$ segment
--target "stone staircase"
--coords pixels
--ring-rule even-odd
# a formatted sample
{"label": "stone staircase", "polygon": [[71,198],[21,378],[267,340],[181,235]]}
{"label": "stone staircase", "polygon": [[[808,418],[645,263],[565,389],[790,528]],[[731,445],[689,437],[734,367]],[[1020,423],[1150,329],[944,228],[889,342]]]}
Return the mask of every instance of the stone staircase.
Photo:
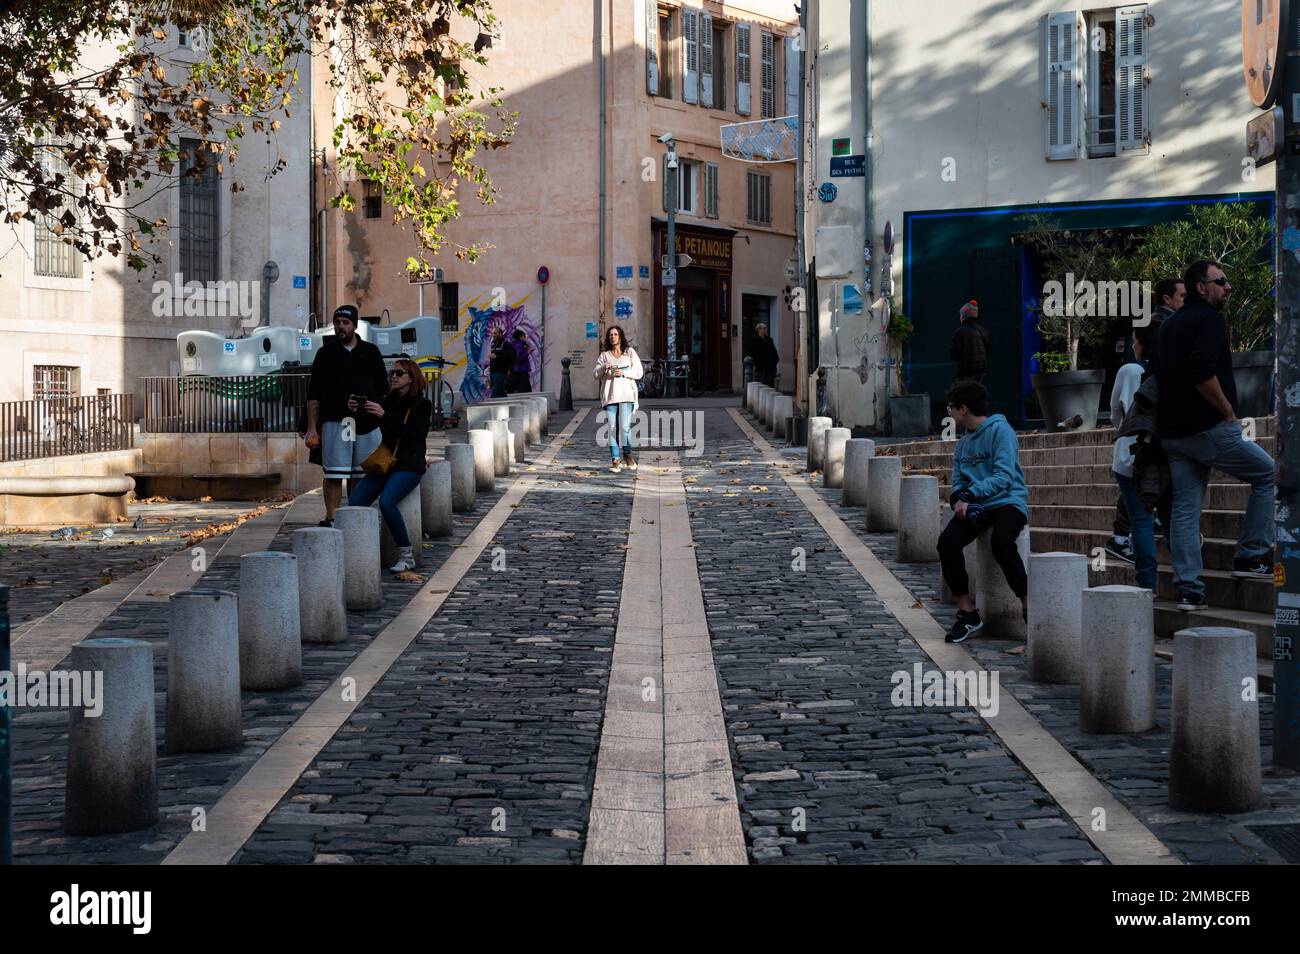
{"label": "stone staircase", "polygon": [[[1114,428],[1103,428],[1077,433],[1019,433],[1021,463],[1029,487],[1031,548],[1033,552],[1068,551],[1092,556],[1109,540],[1118,492],[1111,469]],[[1233,578],[1230,572],[1250,487],[1216,471],[1212,476],[1202,518],[1204,573],[1209,608],[1193,614],[1177,611],[1168,548],[1158,539],[1159,585],[1155,607],[1156,637],[1169,639],[1176,630],[1190,626],[1232,626],[1255,632],[1259,659],[1271,660],[1273,648],[1273,581]],[[903,459],[904,471],[938,475],[942,497],[948,499],[953,442],[930,440],[877,446],[877,453],[896,453]],[[1091,585],[1135,584],[1134,567],[1107,555],[1105,569],[1090,569]],[[1275,452],[1274,417],[1256,419],[1256,435],[1261,446],[1271,454]]]}

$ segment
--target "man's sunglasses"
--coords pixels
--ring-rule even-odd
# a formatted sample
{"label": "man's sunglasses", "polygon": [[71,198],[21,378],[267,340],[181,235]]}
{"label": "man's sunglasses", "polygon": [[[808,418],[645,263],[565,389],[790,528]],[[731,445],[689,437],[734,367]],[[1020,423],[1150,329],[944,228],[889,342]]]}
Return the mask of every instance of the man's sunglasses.
{"label": "man's sunglasses", "polygon": [[1214,279],[1206,279],[1201,282],[1203,284],[1213,284],[1222,287],[1226,286],[1228,284],[1228,280],[1226,276],[1222,276]]}

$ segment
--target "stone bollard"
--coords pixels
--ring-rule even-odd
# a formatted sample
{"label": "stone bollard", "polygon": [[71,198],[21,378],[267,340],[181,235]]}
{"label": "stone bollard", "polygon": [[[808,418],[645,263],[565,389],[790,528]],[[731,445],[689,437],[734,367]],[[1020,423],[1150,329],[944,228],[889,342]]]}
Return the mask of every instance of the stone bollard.
{"label": "stone bollard", "polygon": [[[976,570],[976,562],[978,558],[978,547],[970,546],[963,551],[963,555],[966,568],[970,595],[974,597],[976,593],[976,582],[978,574]],[[956,604],[956,598],[948,586],[940,565],[938,569],[938,584],[937,589],[939,602],[946,604]],[[941,504],[940,533],[946,528],[950,520],[954,519],[954,513],[950,505],[945,502]]]}
{"label": "stone bollard", "polygon": [[528,445],[537,444],[541,442],[543,435],[543,424],[545,415],[546,401],[545,397],[531,397],[525,394],[520,396],[526,408],[527,436]]}
{"label": "stone bollard", "polygon": [[1082,592],[1089,588],[1088,559],[1085,555],[1064,552],[1030,554],[1027,565],[1029,604],[1027,631],[1027,663],[1029,678],[1037,682],[1076,685],[1080,682],[1082,626]]}
{"label": "stone bollard", "polygon": [[509,407],[500,403],[492,402],[469,405],[465,411],[466,425],[468,429],[486,429],[488,422],[494,420],[507,420],[509,415]]}
{"label": "stone bollard", "polygon": [[147,641],[121,638],[88,639],[72,646],[68,667],[71,672],[102,673],[101,713],[89,718],[83,708],[70,708],[65,796],[64,829],[67,834],[81,836],[119,833],[150,828],[158,822],[156,768],[154,663],[152,647]]}
{"label": "stone bollard", "polygon": [[381,561],[380,526],[381,516],[375,508],[346,506],[337,509],[334,525],[343,535],[344,563],[344,595],[346,609],[355,611],[379,608],[383,604]]}
{"label": "stone bollard", "polygon": [[807,420],[796,407],[794,415],[787,419],[787,446],[798,447],[807,445]]}
{"label": "stone bollard", "polygon": [[476,489],[474,451],[469,444],[454,443],[446,446],[445,453],[450,469],[452,492],[452,508],[455,513],[473,512],[476,505]]}
{"label": "stone bollard", "polygon": [[753,381],[754,375],[754,361],[752,356],[746,356],[742,362],[743,372],[743,381],[747,386]]}
{"label": "stone bollard", "polygon": [[481,493],[490,493],[495,491],[495,440],[491,432],[485,429],[472,429],[467,432],[468,443],[473,453],[476,492]]}
{"label": "stone bollard", "polygon": [[299,685],[303,682],[297,560],[291,553],[273,551],[247,553],[241,556],[238,608],[239,658],[240,687],[249,690],[279,690]]}
{"label": "stone bollard", "polygon": [[1135,733],[1153,729],[1156,723],[1153,611],[1153,597],[1151,591],[1131,586],[1109,585],[1083,590],[1081,606],[1082,630],[1080,696],[1080,728],[1088,734]]}
{"label": "stone bollard", "polygon": [[940,530],[938,484],[937,477],[926,475],[908,475],[902,477],[900,483],[897,543],[897,561],[904,563],[929,563],[938,560],[936,545]]}
{"label": "stone bollard", "polygon": [[1250,631],[1225,627],[1198,627],[1177,631],[1174,636],[1174,661],[1169,788],[1169,804],[1172,809],[1193,812],[1246,812],[1258,806],[1261,796],[1261,760],[1255,635]]}
{"label": "stone bollard", "polygon": [[[536,413],[530,401],[520,400],[509,405],[508,423],[511,419],[519,421],[518,429],[520,436],[516,441],[516,459],[522,461],[526,452],[532,441],[530,434],[530,423],[534,418]],[[516,431],[516,427],[508,427],[513,436]]]}
{"label": "stone bollard", "polygon": [[453,514],[451,465],[447,460],[429,462],[420,484],[420,506],[423,535],[430,537],[441,537],[450,535],[453,531]]}
{"label": "stone bollard", "polygon": [[523,418],[510,418],[507,423],[511,438],[511,461],[517,463],[525,463],[528,446],[527,437],[527,420]]}
{"label": "stone bollard", "polygon": [[[423,565],[421,498],[421,492],[417,487],[399,501],[398,506],[410,542],[416,567]],[[398,558],[398,551],[396,542],[380,512],[381,565],[386,569],[396,563]],[[373,505],[378,512],[379,503]]]}
{"label": "stone bollard", "polygon": [[506,420],[492,420],[487,423],[487,430],[492,434],[494,457],[494,475],[498,477],[510,475],[510,464],[512,442]]}
{"label": "stone bollard", "polygon": [[306,643],[335,643],[345,640],[348,634],[345,604],[344,539],[341,531],[333,528],[307,527],[294,532],[292,536],[293,551],[298,560],[300,611],[302,641]]}
{"label": "stone bollard", "polygon": [[823,470],[824,465],[824,439],[825,433],[833,424],[832,418],[815,416],[808,418],[807,433],[807,469],[809,473]]}
{"label": "stone bollard", "polygon": [[788,422],[794,414],[795,405],[793,396],[781,394],[776,398],[773,411],[774,421],[773,430],[775,437],[788,440],[790,434],[788,428]]}
{"label": "stone bollard", "polygon": [[[992,528],[980,533],[974,545],[977,551],[977,607],[984,625],[981,637],[1024,640],[1028,636],[1023,605],[1017,595],[1011,590],[999,565],[993,555],[991,546]],[[1030,551],[1030,527],[1026,526],[1017,538],[1017,549],[1026,568]]]}
{"label": "stone bollard", "polygon": [[773,391],[772,387],[761,384],[756,394],[756,419],[760,425],[766,426],[766,412],[767,404],[770,399],[770,395]]}
{"label": "stone bollard", "polygon": [[901,458],[894,456],[872,457],[868,470],[868,497],[865,509],[865,521],[869,532],[897,532],[899,525],[899,500],[902,466]]}
{"label": "stone bollard", "polygon": [[869,474],[868,473],[869,463],[874,454],[874,441],[863,438],[851,438],[845,446],[843,486],[841,502],[843,506],[865,506],[867,502]]}
{"label": "stone bollard", "polygon": [[761,382],[749,381],[746,386],[744,409],[753,416],[755,410],[755,401],[759,390],[762,386]]}
{"label": "stone bollard", "polygon": [[847,428],[830,428],[825,433],[824,441],[825,445],[824,457],[825,463],[823,472],[824,486],[828,488],[842,487],[844,476],[845,448],[851,436],[851,430]]}
{"label": "stone bollard", "polygon": [[240,745],[243,740],[241,720],[239,616],[235,593],[215,589],[197,588],[174,593],[169,597],[170,619],[168,650],[165,738],[167,753],[212,751]]}

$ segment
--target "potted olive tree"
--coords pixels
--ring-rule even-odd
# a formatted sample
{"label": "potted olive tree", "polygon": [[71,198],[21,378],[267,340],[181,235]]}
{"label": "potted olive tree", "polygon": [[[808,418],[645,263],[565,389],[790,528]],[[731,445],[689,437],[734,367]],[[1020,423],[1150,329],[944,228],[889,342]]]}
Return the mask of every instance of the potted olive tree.
{"label": "potted olive tree", "polygon": [[887,330],[890,367],[897,369],[897,393],[889,393],[890,432],[892,436],[924,436],[929,432],[930,416],[930,399],[928,394],[908,394],[903,370],[907,344],[913,334],[913,324],[897,305],[891,305]]}
{"label": "potted olive tree", "polygon": [[1067,428],[1088,429],[1095,427],[1106,374],[1104,369],[1079,369],[1079,346],[1099,342],[1116,316],[1098,289],[1113,281],[1115,231],[1106,229],[1074,231],[1059,228],[1052,220],[1037,215],[1021,238],[1040,258],[1043,282],[1041,295],[1035,307],[1037,326],[1045,344],[1056,346],[1033,355],[1039,370],[1030,377],[1048,430],[1059,430]]}
{"label": "potted olive tree", "polygon": [[1220,262],[1233,288],[1225,309],[1233,357],[1233,366],[1241,417],[1268,415],[1272,404],[1275,357],[1272,348],[1274,329],[1274,267],[1270,253],[1272,226],[1269,219],[1254,213],[1247,204],[1221,202],[1194,207],[1186,218],[1153,226],[1130,257],[1125,269],[1146,282],[1179,277],[1192,262],[1204,259]]}

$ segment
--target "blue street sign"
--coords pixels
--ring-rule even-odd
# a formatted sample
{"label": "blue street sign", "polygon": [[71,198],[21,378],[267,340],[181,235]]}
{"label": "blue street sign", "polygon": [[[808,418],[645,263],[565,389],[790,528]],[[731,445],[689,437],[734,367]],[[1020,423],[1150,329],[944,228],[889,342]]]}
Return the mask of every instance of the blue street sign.
{"label": "blue street sign", "polygon": [[307,286],[307,280],[306,276],[298,275],[293,275],[292,286],[295,289],[305,289]]}
{"label": "blue street sign", "polygon": [[830,174],[831,178],[840,177],[865,177],[866,155],[852,155],[846,156],[832,157],[830,161]]}

